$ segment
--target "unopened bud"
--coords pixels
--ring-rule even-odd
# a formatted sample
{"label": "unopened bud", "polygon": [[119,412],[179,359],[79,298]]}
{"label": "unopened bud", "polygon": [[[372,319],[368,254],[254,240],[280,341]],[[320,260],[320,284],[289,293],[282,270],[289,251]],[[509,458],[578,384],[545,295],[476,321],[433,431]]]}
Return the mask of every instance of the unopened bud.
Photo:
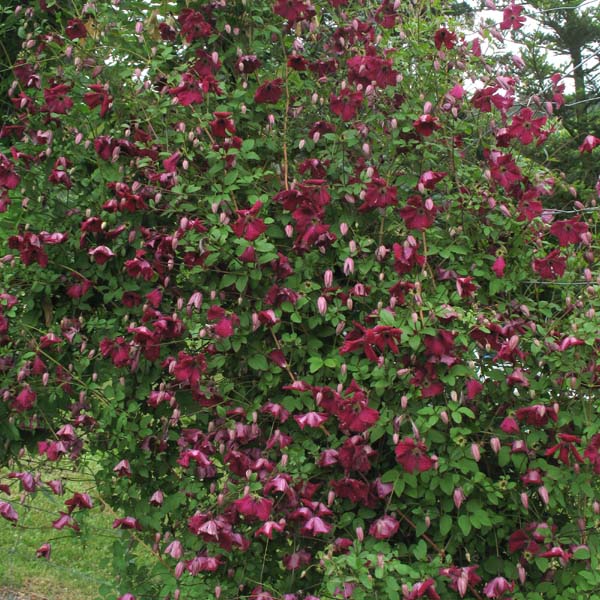
{"label": "unopened bud", "polygon": [[492,437],[490,440],[490,446],[492,450],[495,454],[498,454],[501,448],[501,443],[498,437]]}
{"label": "unopened bud", "polygon": [[322,296],[320,296],[317,301],[317,305],[318,311],[322,316],[326,314],[327,310],[327,300]]}

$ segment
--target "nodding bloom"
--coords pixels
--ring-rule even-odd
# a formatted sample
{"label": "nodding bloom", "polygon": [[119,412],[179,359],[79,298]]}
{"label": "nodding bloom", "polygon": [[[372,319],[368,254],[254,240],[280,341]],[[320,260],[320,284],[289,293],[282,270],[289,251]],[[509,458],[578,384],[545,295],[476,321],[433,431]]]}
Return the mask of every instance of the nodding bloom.
{"label": "nodding bloom", "polygon": [[437,118],[430,114],[423,114],[416,119],[413,123],[413,125],[417,133],[425,137],[429,137],[437,130],[442,129]]}
{"label": "nodding bloom", "polygon": [[400,209],[400,215],[409,229],[413,229],[420,231],[427,229],[433,225],[437,210],[431,198],[424,200],[420,195],[412,195],[407,199],[407,203],[404,207]]}
{"label": "nodding bloom", "polygon": [[363,101],[363,95],[360,91],[354,92],[345,87],[338,96],[331,94],[330,99],[330,108],[332,112],[338,116],[344,121],[349,121],[356,117],[356,115]]}
{"label": "nodding bloom", "polygon": [[444,27],[440,27],[436,32],[434,36],[434,42],[435,46],[439,51],[444,45],[447,50],[453,49],[456,43],[457,39],[457,35]]}
{"label": "nodding bloom", "polygon": [[384,515],[372,523],[369,529],[369,534],[373,536],[377,539],[387,539],[395,535],[399,528],[399,521],[390,515]]}
{"label": "nodding bloom", "polygon": [[283,94],[283,79],[277,77],[277,79],[268,81],[258,87],[254,96],[254,101],[257,103],[262,103],[275,104],[279,101]]}
{"label": "nodding bloom", "polygon": [[237,131],[233,121],[230,117],[232,113],[228,112],[214,112],[213,114],[215,118],[210,124],[212,134],[216,137],[227,137],[228,133],[232,135]]}
{"label": "nodding bloom", "polygon": [[374,362],[378,362],[380,356],[375,352],[376,348],[383,355],[387,347],[395,354],[399,353],[398,343],[402,334],[402,330],[389,326],[379,325],[373,328],[369,329],[355,322],[355,329],[346,336],[345,341],[339,351],[340,355],[358,350],[362,350],[368,359]]}
{"label": "nodding bloom", "polygon": [[555,249],[543,258],[535,258],[532,263],[532,270],[545,280],[554,280],[562,276],[566,269],[566,257],[561,255],[559,250]]}
{"label": "nodding bloom", "polygon": [[507,592],[511,593],[514,589],[515,585],[513,581],[509,583],[504,577],[496,577],[487,583],[483,591],[485,595],[489,598],[500,598]]}
{"label": "nodding bloom", "polygon": [[435,464],[434,460],[426,454],[427,449],[423,441],[416,441],[410,437],[408,437],[399,442],[395,449],[395,454],[397,462],[409,473],[413,473],[414,471],[423,472],[433,468]]}
{"label": "nodding bloom", "polygon": [[584,140],[582,144],[580,145],[578,149],[580,153],[587,152],[591,152],[594,148],[600,144],[600,138],[592,135],[587,135]]}
{"label": "nodding bloom", "polygon": [[451,589],[458,591],[461,598],[465,596],[468,588],[478,585],[482,579],[475,571],[478,569],[478,564],[466,567],[456,567],[440,568],[439,574],[444,577],[448,577],[452,580],[448,584]]}
{"label": "nodding bloom", "polygon": [[555,221],[550,228],[550,233],[557,238],[560,246],[566,246],[570,244],[576,244],[582,242],[582,235],[588,233],[588,224],[580,222],[580,215],[571,219],[565,220]]}

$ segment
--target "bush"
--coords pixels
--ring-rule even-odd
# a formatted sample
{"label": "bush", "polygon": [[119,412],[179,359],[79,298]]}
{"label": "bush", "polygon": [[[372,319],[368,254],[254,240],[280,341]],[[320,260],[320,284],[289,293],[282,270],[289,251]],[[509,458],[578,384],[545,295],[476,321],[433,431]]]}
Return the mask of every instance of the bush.
{"label": "bush", "polygon": [[[549,82],[547,98],[519,98],[517,74],[493,59],[505,37],[523,24],[522,6],[511,5],[498,12],[498,23],[468,35],[469,18],[444,12],[450,3],[331,0],[172,2],[41,2],[8,10],[23,47],[12,65],[12,114],[0,132],[0,225],[3,241],[0,347],[2,461],[10,461],[26,448],[51,462],[98,455],[98,494],[120,514],[112,526],[125,532],[114,548],[118,560],[136,540],[154,545],[156,565],[139,573],[123,559],[122,597],[295,599],[336,598],[579,598],[598,590],[597,477],[600,467],[597,403],[598,363],[595,191],[569,189],[560,177],[521,154],[561,128],[551,113],[563,100],[560,77]],[[85,494],[73,493],[52,526],[75,529],[93,502]],[[16,471],[0,488],[5,496],[18,482],[26,494],[43,485],[32,473]],[[18,502],[2,496],[0,514],[18,527]],[[550,209],[556,196],[573,198],[565,209]],[[600,140],[592,137],[582,149],[591,151]]]}

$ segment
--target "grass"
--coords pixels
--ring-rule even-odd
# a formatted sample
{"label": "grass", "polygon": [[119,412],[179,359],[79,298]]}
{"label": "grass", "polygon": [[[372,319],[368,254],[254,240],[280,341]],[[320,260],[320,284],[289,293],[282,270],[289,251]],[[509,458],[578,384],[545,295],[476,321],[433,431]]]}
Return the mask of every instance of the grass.
{"label": "grass", "polygon": [[[0,583],[6,588],[29,593],[35,598],[45,598],[49,600],[91,600],[99,597],[100,585],[116,593],[115,577],[112,571],[112,543],[117,534],[111,527],[114,516],[103,509],[97,500],[91,510],[77,511],[77,519],[81,525],[81,533],[77,534],[69,528],[58,530],[53,528],[51,522],[59,517],[59,510],[65,511],[64,501],[77,491],[89,493],[94,500],[93,478],[82,471],[76,472],[56,469],[50,472],[42,472],[42,481],[61,478],[67,490],[63,496],[55,496],[47,486],[42,485],[34,495],[24,495],[22,503],[18,485],[12,480],[6,480],[7,471],[0,471],[0,479],[2,483],[12,482],[12,495],[6,498],[5,494],[0,494],[2,500],[8,499],[19,515],[19,520],[15,525],[0,517]],[[50,559],[36,558],[35,550],[45,542],[50,542],[52,549]],[[32,464],[25,460],[19,465],[13,465],[12,471],[35,471]]]}

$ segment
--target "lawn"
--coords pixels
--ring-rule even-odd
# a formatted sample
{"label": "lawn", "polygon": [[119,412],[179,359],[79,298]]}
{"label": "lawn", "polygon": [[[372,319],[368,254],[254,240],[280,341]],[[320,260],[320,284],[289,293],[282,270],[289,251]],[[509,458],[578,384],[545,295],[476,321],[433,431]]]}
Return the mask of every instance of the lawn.
{"label": "lawn", "polygon": [[[46,598],[50,600],[78,600],[99,598],[100,587],[109,597],[116,592],[115,577],[112,570],[112,543],[119,534],[110,529],[114,516],[102,507],[95,497],[95,489],[90,469],[81,467],[76,471],[58,468],[42,473],[42,482],[60,478],[67,490],[63,496],[54,495],[47,485],[42,485],[35,494],[20,495],[18,482],[7,479],[8,470],[0,471],[0,483],[13,482],[11,495],[0,494],[2,500],[9,500],[19,516],[17,525],[0,518],[0,587],[31,593],[33,598]],[[66,511],[65,500],[71,497],[74,492],[88,493],[94,501],[94,507],[90,510],[78,510],[77,519],[81,524],[81,534],[69,528],[58,530],[52,527],[52,522],[59,517],[59,511]],[[50,559],[36,558],[36,549],[48,541],[51,545]],[[18,465],[13,465],[12,471],[35,471],[31,462],[25,459]]]}

